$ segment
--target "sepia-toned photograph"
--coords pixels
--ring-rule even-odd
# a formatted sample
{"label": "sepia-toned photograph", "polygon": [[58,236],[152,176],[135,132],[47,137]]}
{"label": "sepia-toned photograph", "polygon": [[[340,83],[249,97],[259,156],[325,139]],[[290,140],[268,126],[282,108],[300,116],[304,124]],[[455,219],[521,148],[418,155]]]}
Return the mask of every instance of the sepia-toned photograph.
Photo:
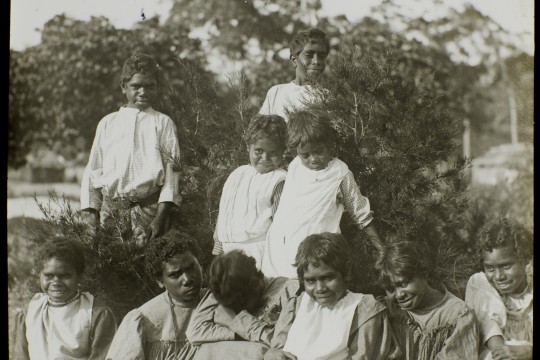
{"label": "sepia-toned photograph", "polygon": [[10,27],[7,176],[8,359],[27,360],[85,359],[96,360],[533,360],[534,106],[535,0],[10,0]]}

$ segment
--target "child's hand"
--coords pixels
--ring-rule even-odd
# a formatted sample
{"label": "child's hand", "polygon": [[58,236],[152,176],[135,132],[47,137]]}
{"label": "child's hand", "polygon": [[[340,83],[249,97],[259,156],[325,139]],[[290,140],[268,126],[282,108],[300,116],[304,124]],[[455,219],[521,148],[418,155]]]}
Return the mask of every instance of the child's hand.
{"label": "child's hand", "polygon": [[491,351],[493,359],[496,360],[528,360],[532,359],[532,344],[525,345],[505,345],[499,348],[495,349]]}
{"label": "child's hand", "polygon": [[91,209],[86,210],[82,211],[83,218],[85,222],[89,225],[89,230],[91,235],[94,236],[96,235],[97,227],[98,227],[100,222],[99,213],[97,210]]}
{"label": "child's hand", "polygon": [[276,349],[270,348],[264,355],[264,360],[295,360],[298,358],[292,354],[284,351],[280,349]]}
{"label": "child's hand", "polygon": [[155,218],[151,223],[147,231],[146,237],[147,241],[152,240],[163,235],[167,229],[166,228],[168,218],[170,209],[171,203],[166,202],[158,203],[158,209],[157,214]]}

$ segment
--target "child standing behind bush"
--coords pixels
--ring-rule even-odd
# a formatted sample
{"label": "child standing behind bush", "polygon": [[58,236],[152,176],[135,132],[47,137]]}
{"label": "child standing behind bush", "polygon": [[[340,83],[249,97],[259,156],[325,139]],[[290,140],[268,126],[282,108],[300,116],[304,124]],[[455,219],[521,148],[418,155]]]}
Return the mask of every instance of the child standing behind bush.
{"label": "child standing behind bush", "polygon": [[39,274],[39,281],[43,293],[36,294],[30,302],[26,311],[18,313],[15,323],[15,335],[13,353],[16,359],[40,360],[45,359],[104,359],[116,330],[116,322],[113,313],[90,293],[78,290],[85,265],[84,253],[78,242],[60,237],[43,243],[37,250],[34,257],[34,271]]}
{"label": "child standing behind bush", "polygon": [[291,278],[296,277],[296,270],[293,265],[296,252],[301,241],[311,234],[326,232],[339,233],[343,210],[347,211],[359,229],[365,231],[376,246],[380,246],[380,239],[372,223],[373,217],[369,201],[360,191],[352,173],[344,162],[332,156],[336,133],[327,115],[321,111],[311,110],[301,110],[293,113],[288,123],[289,147],[292,151],[296,151],[297,155],[289,165],[287,175],[280,202],[267,236],[262,264],[262,269],[266,276],[283,276]]}
{"label": "child standing behind bush", "polygon": [[198,260],[199,248],[195,240],[189,236],[176,230],[171,230],[163,236],[150,243],[146,250],[145,261],[146,271],[165,291],[141,306],[131,311],[124,317],[107,355],[107,359],[118,360],[153,360],[192,359],[196,350],[187,342],[185,332],[191,316],[201,297],[202,270]]}
{"label": "child standing behind bush", "polygon": [[287,142],[287,127],[283,118],[276,115],[257,115],[251,120],[244,137],[249,155],[250,164],[240,166],[230,174],[224,185],[221,197],[217,222],[214,234],[215,245],[213,255],[237,249],[243,250],[248,256],[254,257],[260,269],[267,231],[270,225],[279,201],[286,171],[280,168]]}
{"label": "child standing behind bush", "polygon": [[289,117],[289,113],[297,108],[303,108],[306,102],[313,99],[311,82],[320,76],[325,70],[327,58],[330,50],[330,45],[325,32],[317,28],[312,28],[298,32],[294,37],[290,44],[290,59],[292,64],[295,69],[295,79],[289,83],[272,86],[268,91],[263,104],[259,112],[261,114],[276,114],[282,116],[287,122]]}
{"label": "child standing behind bush", "polygon": [[90,155],[89,161],[84,173],[81,186],[81,209],[90,213],[90,222],[94,227],[108,219],[116,203],[129,206],[134,237],[139,244],[164,234],[169,227],[169,214],[171,206],[180,204],[179,183],[179,174],[173,170],[173,162],[179,158],[179,148],[175,125],[170,117],[153,109],[161,82],[161,74],[157,63],[148,55],[137,53],[125,61],[121,78],[122,92],[126,95],[128,103],[117,111],[106,116],[99,122]]}
{"label": "child standing behind bush", "polygon": [[507,219],[500,219],[486,223],[480,230],[478,244],[484,267],[484,271],[472,275],[467,284],[465,298],[466,303],[474,310],[480,323],[482,347],[481,359],[532,359],[533,333],[533,274],[532,269],[533,237],[523,226]]}

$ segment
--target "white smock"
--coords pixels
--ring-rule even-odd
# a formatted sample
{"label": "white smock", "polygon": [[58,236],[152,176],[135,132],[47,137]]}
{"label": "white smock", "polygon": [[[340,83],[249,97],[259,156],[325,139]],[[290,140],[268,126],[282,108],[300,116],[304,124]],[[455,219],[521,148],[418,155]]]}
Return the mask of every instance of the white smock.
{"label": "white smock", "polygon": [[219,211],[216,226],[216,239],[221,242],[225,253],[235,249],[243,250],[246,254],[255,258],[258,267],[260,269],[267,232],[272,220],[272,205],[271,200],[274,188],[277,184],[285,179],[286,171],[282,169],[277,169],[261,175],[252,165],[243,165],[234,170],[225,182],[220,200]]}
{"label": "white smock", "polygon": [[348,172],[347,164],[336,158],[332,159],[325,169],[316,171],[309,169],[302,164],[298,155],[290,164],[278,208],[274,216],[274,220],[270,226],[266,240],[262,264],[262,272],[269,277],[275,277],[282,276],[290,278],[297,278],[296,269],[293,265],[299,244],[309,235],[325,232],[340,233],[339,225],[344,208],[342,203],[337,201],[337,196],[342,180]]}
{"label": "white smock", "polygon": [[29,304],[26,320],[26,334],[30,359],[86,359],[89,353],[92,313],[94,297],[89,293],[83,292],[78,299],[63,306],[51,306],[48,302],[48,296],[42,293],[36,294]]}
{"label": "white smock", "polygon": [[343,360],[347,359],[348,353],[348,348],[349,334],[353,318],[356,313],[357,307],[365,294],[349,292],[331,308],[323,307],[306,293],[304,292],[299,299],[300,303],[295,319],[289,331],[285,345],[283,350],[291,353],[296,356],[298,360]]}

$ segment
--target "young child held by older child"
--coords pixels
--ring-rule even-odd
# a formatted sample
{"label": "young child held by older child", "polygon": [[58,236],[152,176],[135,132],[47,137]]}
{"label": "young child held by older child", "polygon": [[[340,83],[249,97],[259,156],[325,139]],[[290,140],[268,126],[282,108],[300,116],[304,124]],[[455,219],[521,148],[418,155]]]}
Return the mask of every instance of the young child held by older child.
{"label": "young child held by older child", "polygon": [[411,360],[456,359],[469,359],[473,360],[478,358],[479,342],[478,327],[474,313],[463,301],[444,289],[435,288],[427,281],[429,270],[425,260],[425,256],[417,242],[402,240],[387,241],[383,246],[376,264],[376,268],[380,274],[380,279],[387,293],[385,301],[389,311],[391,325],[404,359]]}
{"label": "young child held by older child", "polygon": [[287,122],[289,117],[289,113],[297,108],[303,108],[306,102],[310,102],[315,97],[311,83],[315,79],[319,77],[325,70],[327,58],[330,50],[330,45],[325,32],[317,28],[312,28],[298,32],[294,37],[290,44],[290,59],[292,64],[295,69],[295,79],[289,83],[272,86],[268,91],[263,104],[259,112],[261,114],[276,114],[282,116]]}
{"label": "young child held by older child", "polygon": [[289,299],[297,292],[299,287],[297,281],[281,277],[275,278],[266,278],[256,266],[255,259],[239,250],[233,250],[215,257],[211,265],[209,279],[210,290],[201,301],[193,314],[187,330],[187,335],[189,342],[200,347],[195,359],[208,360],[214,359],[219,360],[252,360],[261,359],[269,345],[273,332],[274,324],[284,303],[288,303]]}
{"label": "young child held by older child", "polygon": [[484,270],[471,276],[467,283],[465,301],[474,310],[480,323],[482,351],[481,359],[493,359],[497,360],[510,359],[532,359],[533,333],[533,274],[532,270],[533,236],[522,225],[505,218],[487,222],[481,229],[479,233],[478,245],[482,259]]}
{"label": "young child held by older child", "polygon": [[251,120],[244,137],[249,155],[250,164],[240,166],[230,174],[224,185],[221,197],[217,222],[214,235],[215,245],[213,255],[237,249],[243,250],[246,254],[256,259],[258,269],[260,268],[267,232],[278,204],[285,177],[287,172],[280,168],[287,143],[287,127],[283,118],[276,115],[257,115]]}
{"label": "young child held by older child", "polygon": [[79,287],[85,266],[85,259],[83,250],[75,240],[59,237],[43,243],[36,251],[34,258],[34,271],[39,274],[39,282],[43,293],[35,294],[25,312],[18,312],[15,324],[15,335],[13,351],[14,358],[35,360],[48,359],[104,359],[116,330],[116,323],[113,313],[89,292],[80,291]]}
{"label": "young child held by older child", "polygon": [[145,268],[149,276],[155,280],[165,291],[138,308],[131,311],[124,317],[107,355],[107,359],[118,360],[165,360],[192,359],[196,350],[187,342],[185,333],[192,313],[201,298],[202,271],[198,260],[199,248],[196,241],[186,234],[175,230],[170,230],[164,236],[157,238],[150,243],[145,253]]}
{"label": "young child held by older child", "polygon": [[344,162],[333,156],[336,134],[326,113],[320,111],[307,109],[294,112],[288,122],[289,148],[298,154],[289,165],[287,174],[279,205],[267,235],[262,264],[262,270],[266,276],[283,276],[291,278],[296,277],[296,270],[293,265],[296,252],[299,245],[308,235],[325,232],[339,233],[341,218],[344,210],[348,212],[352,220],[360,230],[366,231],[375,246],[379,246],[380,239],[372,222],[373,216],[369,201],[360,191],[352,173]]}
{"label": "young child held by older child", "polygon": [[394,359],[399,353],[391,334],[386,308],[371,295],[350,292],[347,288],[347,282],[350,274],[351,262],[347,245],[341,234],[329,233],[309,235],[298,247],[295,264],[303,291],[297,296],[290,299],[288,305],[284,307],[276,324],[270,348],[265,355],[264,360],[291,359],[305,360],[384,359]]}
{"label": "young child held by older child", "polygon": [[115,204],[129,207],[134,237],[139,245],[164,234],[169,227],[169,213],[173,204],[179,205],[181,199],[179,191],[179,174],[173,170],[173,162],[179,158],[179,148],[175,125],[170,117],[153,109],[157,100],[158,90],[161,84],[161,73],[157,64],[149,55],[138,53],[125,60],[121,78],[121,88],[128,102],[117,111],[106,116],[99,122],[87,166],[84,173],[81,186],[81,210],[89,213],[90,221],[94,227],[108,219]]}

